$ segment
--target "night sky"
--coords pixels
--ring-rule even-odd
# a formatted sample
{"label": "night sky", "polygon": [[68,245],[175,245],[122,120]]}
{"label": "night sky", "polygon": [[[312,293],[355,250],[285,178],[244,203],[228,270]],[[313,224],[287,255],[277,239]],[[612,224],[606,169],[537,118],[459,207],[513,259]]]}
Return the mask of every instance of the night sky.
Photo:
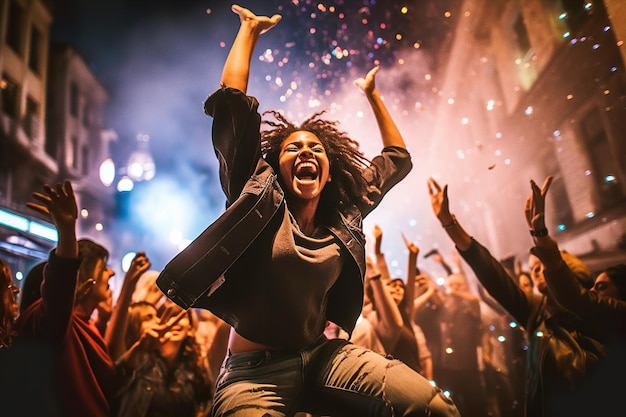
{"label": "night sky", "polygon": [[[58,0],[53,7],[52,41],[69,43],[81,54],[111,95],[105,127],[117,130],[119,137],[112,150],[116,163],[122,166],[137,143],[135,137],[140,133],[150,135],[149,148],[156,165],[156,176],[152,181],[141,183],[124,200],[117,227],[137,229],[137,250],[146,250],[158,269],[176,252],[164,244],[174,233],[191,240],[220,214],[224,206],[224,197],[217,181],[217,165],[210,142],[211,120],[202,113],[202,102],[218,85],[223,63],[239,25],[239,17],[230,10],[230,2],[183,0],[89,0]],[[284,17],[277,26],[261,36],[253,60],[248,93],[260,99],[260,111],[271,109],[283,110],[288,118],[297,122],[322,109],[328,109],[327,118],[341,120],[340,127],[360,142],[365,155],[372,158],[380,149],[380,139],[366,100],[351,82],[376,65],[380,65],[377,86],[405,137],[410,150],[418,151],[426,139],[433,113],[438,83],[437,69],[450,43],[461,1],[397,1],[351,0],[328,2],[271,0],[238,2],[258,14],[280,14]],[[379,216],[366,225],[366,233],[378,222],[385,231],[392,221],[415,226],[416,213],[385,217],[381,206]],[[401,262],[398,271],[404,269],[402,240],[394,235],[386,241]],[[391,191],[389,207],[398,207],[402,193]],[[424,205],[428,204],[424,175],[418,186]]]}

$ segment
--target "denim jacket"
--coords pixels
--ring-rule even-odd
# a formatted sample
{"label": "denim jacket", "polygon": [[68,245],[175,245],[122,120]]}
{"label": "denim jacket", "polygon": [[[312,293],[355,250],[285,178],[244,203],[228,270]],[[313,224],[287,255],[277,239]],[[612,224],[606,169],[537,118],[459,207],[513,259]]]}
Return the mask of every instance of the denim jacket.
{"label": "denim jacket", "polygon": [[[239,259],[261,234],[269,235],[267,228],[277,228],[279,223],[275,221],[286,208],[284,195],[274,171],[260,155],[260,118],[257,100],[235,89],[222,87],[205,101],[205,112],[213,118],[212,138],[216,155],[220,164],[220,182],[226,197],[226,211],[183,251],[168,263],[157,280],[157,284],[166,295],[183,308],[196,307],[208,309],[235,328],[238,320],[236,312],[231,311],[229,301],[246,289],[246,280],[256,279],[250,274],[230,274]],[[365,237],[362,231],[362,218],[371,212],[390,189],[408,174],[412,167],[410,156],[406,149],[387,146],[362,173],[369,184],[379,189],[380,194],[371,206],[358,202],[332,214],[328,228],[350,255],[328,297],[327,318],[351,333],[361,310],[363,297],[363,278],[365,271]]]}

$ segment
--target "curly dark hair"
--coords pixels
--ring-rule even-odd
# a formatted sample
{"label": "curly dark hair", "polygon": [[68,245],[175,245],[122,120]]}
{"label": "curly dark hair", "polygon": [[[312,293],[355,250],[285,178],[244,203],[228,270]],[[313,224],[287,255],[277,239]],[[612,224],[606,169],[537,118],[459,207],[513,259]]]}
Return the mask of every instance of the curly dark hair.
{"label": "curly dark hair", "polygon": [[270,110],[263,113],[263,117],[269,113],[276,121],[264,119],[262,123],[272,128],[261,131],[261,150],[266,160],[276,172],[280,172],[278,161],[282,143],[288,136],[297,131],[307,131],[312,133],[320,140],[326,151],[330,164],[330,173],[332,181],[326,184],[321,196],[319,213],[329,213],[335,208],[341,208],[352,203],[356,204],[364,203],[369,205],[373,204],[370,198],[375,193],[380,193],[375,189],[370,188],[362,174],[363,170],[370,162],[359,149],[359,143],[352,139],[344,132],[336,128],[339,122],[319,118],[328,110],[317,112],[298,125],[289,121],[277,111]]}

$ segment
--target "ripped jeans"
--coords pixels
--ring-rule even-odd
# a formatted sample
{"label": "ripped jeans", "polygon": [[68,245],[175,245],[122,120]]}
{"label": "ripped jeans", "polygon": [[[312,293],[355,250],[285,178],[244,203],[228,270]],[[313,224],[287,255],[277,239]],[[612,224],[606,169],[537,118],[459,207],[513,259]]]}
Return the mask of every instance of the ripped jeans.
{"label": "ripped jeans", "polygon": [[213,417],[231,416],[242,417],[282,417],[293,416],[298,411],[318,415],[337,417],[425,416],[458,417],[459,413],[454,403],[422,376],[401,362],[360,347],[341,339],[324,339],[302,350],[284,352],[258,351],[229,354],[222,365],[217,381],[212,413]]}

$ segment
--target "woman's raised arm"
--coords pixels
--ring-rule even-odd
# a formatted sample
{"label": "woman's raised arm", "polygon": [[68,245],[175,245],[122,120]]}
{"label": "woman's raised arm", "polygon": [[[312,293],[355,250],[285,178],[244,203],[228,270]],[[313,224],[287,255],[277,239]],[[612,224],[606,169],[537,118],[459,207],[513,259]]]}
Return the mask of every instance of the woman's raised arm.
{"label": "woman's raised arm", "polygon": [[240,27],[226,60],[222,73],[221,80],[221,84],[227,87],[234,88],[246,93],[247,91],[251,58],[259,36],[277,24],[280,20],[281,16],[276,14],[271,17],[263,16],[258,16],[249,10],[235,4],[232,7],[233,12],[239,15],[240,19]]}

